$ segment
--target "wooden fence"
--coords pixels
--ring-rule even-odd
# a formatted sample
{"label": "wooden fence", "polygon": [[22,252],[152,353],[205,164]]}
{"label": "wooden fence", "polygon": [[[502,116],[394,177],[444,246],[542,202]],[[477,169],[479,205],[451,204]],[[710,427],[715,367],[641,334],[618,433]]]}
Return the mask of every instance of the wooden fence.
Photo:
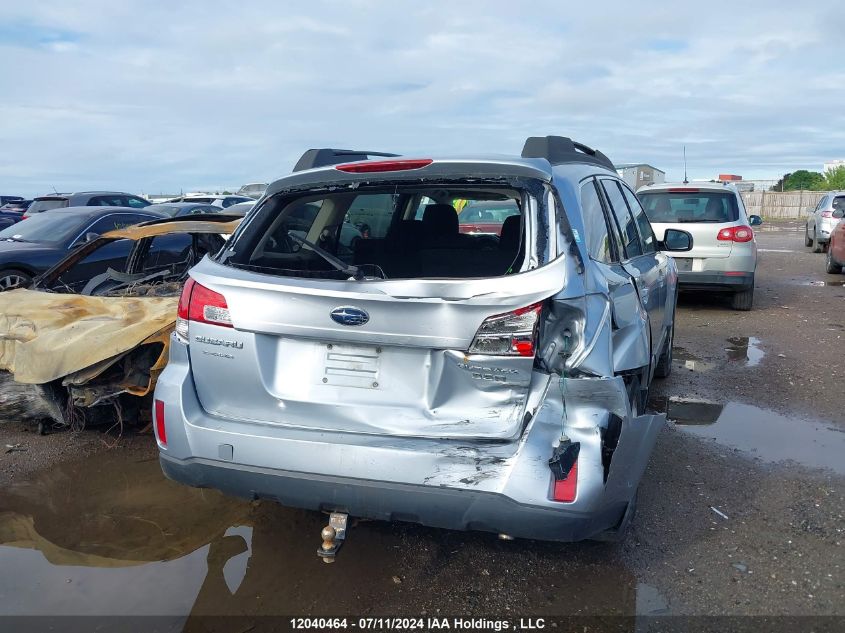
{"label": "wooden fence", "polygon": [[798,219],[807,217],[808,210],[816,207],[824,192],[808,191],[791,191],[787,192],[765,191],[755,191],[741,193],[748,214],[759,215],[767,219]]}

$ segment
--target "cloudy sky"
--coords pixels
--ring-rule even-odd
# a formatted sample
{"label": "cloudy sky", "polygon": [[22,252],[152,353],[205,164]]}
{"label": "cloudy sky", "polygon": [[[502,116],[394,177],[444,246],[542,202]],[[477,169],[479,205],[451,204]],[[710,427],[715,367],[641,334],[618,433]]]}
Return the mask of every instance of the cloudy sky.
{"label": "cloudy sky", "polygon": [[682,146],[686,145],[691,177],[710,178],[722,171],[769,179],[799,168],[820,169],[824,159],[845,158],[845,62],[842,54],[845,13],[841,0],[658,3],[608,0],[591,3],[458,0],[417,2],[364,0],[279,2],[41,0],[29,3],[0,0],[0,187],[5,194],[105,188],[156,194],[271,180],[286,174],[303,150],[310,147],[352,147],[412,154],[519,153],[526,135],[562,134],[603,150],[616,162],[647,162],[667,171],[670,178],[683,177]]}

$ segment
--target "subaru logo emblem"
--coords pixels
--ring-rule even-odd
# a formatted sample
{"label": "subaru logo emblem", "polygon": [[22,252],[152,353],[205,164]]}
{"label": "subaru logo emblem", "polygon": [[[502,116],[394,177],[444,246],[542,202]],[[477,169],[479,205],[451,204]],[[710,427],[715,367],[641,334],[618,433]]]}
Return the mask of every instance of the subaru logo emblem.
{"label": "subaru logo emblem", "polygon": [[360,326],[366,324],[369,320],[369,316],[367,312],[359,308],[347,306],[338,307],[331,311],[330,316],[337,323],[346,326]]}

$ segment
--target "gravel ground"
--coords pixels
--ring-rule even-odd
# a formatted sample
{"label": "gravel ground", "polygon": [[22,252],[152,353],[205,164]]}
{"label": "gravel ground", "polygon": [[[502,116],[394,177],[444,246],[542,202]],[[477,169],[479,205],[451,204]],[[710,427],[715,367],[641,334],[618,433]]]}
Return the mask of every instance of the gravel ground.
{"label": "gravel ground", "polygon": [[[825,275],[822,256],[809,253],[795,224],[779,224],[757,234],[761,251],[754,311],[734,312],[721,299],[682,296],[677,319],[675,368],[671,377],[654,385],[652,404],[659,408],[680,397],[728,406],[713,428],[669,423],[661,434],[640,489],[638,515],[624,544],[501,542],[494,535],[450,532],[405,524],[356,523],[335,565],[322,565],[314,554],[324,519],[319,514],[283,508],[267,502],[247,503],[178,487],[159,476],[150,437],[124,437],[117,448],[105,448],[113,440],[96,432],[36,436],[18,419],[0,422],[0,446],[20,443],[26,452],[0,453],[0,526],[1,542],[5,516],[36,527],[31,547],[45,551],[56,546],[75,561],[53,595],[42,562],[11,563],[2,557],[11,547],[0,547],[0,598],[26,612],[26,601],[15,587],[36,583],[43,589],[38,610],[64,614],[63,597],[84,579],[87,587],[116,582],[100,568],[102,555],[128,559],[129,545],[179,531],[171,507],[183,507],[185,520],[212,502],[221,525],[208,525],[200,558],[190,546],[144,550],[145,575],[125,576],[126,594],[141,603],[157,604],[151,596],[174,574],[172,564],[180,562],[179,583],[168,595],[182,600],[174,612],[195,614],[466,614],[640,615],[649,614],[766,615],[845,615],[844,543],[845,478],[836,472],[814,469],[814,454],[830,450],[845,430],[845,397],[842,392],[845,321],[845,277]],[[104,508],[132,504],[131,521],[119,532],[89,517],[109,514],[94,508],[77,517],[72,509],[101,496]],[[121,451],[143,472],[132,479],[145,482],[135,490],[127,483],[90,492],[93,482],[119,480]],[[750,411],[766,425],[758,432],[760,451],[739,450],[731,438],[750,424]],[[92,612],[133,612],[113,596],[102,610],[90,590],[84,597]],[[90,530],[62,530],[69,521],[89,521]],[[724,430],[720,442],[704,437],[710,428]],[[778,462],[778,449],[785,450],[796,461]],[[69,482],[80,503],[67,502]],[[59,566],[63,557],[54,552],[48,558]]]}

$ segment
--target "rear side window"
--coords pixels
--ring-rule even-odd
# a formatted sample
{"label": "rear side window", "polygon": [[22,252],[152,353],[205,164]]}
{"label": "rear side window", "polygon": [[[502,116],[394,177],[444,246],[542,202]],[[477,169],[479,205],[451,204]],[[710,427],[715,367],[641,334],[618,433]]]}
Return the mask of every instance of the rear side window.
{"label": "rear side window", "polygon": [[139,223],[154,219],[157,219],[153,216],[128,213],[114,213],[99,219],[84,232],[87,233],[92,232],[101,235],[110,231],[128,227]]}
{"label": "rear side window", "polygon": [[613,252],[605,216],[602,207],[593,179],[581,185],[581,201],[587,247],[590,257],[595,260],[606,263],[614,262]]}
{"label": "rear side window", "polygon": [[125,196],[125,201],[124,205],[131,208],[142,208],[150,206],[150,202],[144,199],[134,196]]}
{"label": "rear side window", "polygon": [[644,253],[651,253],[656,251],[656,240],[650,223],[639,201],[630,189],[623,185],[622,190],[630,210],[634,217],[640,234],[642,248]]}
{"label": "rear side window", "polygon": [[119,195],[103,195],[90,198],[86,206],[126,206],[126,197]]}
{"label": "rear side window", "polygon": [[731,192],[707,191],[700,191],[695,188],[683,191],[644,192],[640,194],[639,198],[651,223],[724,223],[737,221],[740,216],[735,194]]}
{"label": "rear side window", "polygon": [[637,227],[634,219],[629,210],[620,186],[615,180],[603,179],[602,183],[612,210],[618,224],[622,237],[624,249],[627,257],[632,258],[641,255],[643,252]]}

